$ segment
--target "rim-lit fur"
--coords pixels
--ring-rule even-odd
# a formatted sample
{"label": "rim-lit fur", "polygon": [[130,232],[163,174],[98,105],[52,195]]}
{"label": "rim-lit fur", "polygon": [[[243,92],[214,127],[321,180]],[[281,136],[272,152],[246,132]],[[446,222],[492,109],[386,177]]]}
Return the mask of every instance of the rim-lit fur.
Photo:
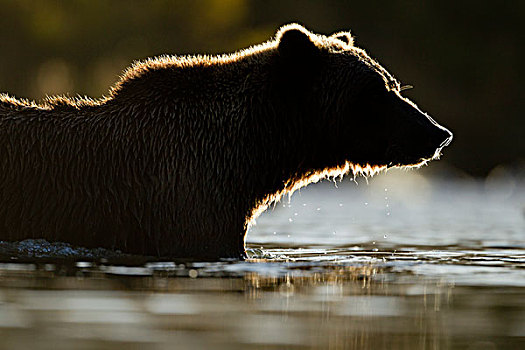
{"label": "rim-lit fur", "polygon": [[[134,63],[103,98],[55,96],[38,103],[0,94],[0,240],[35,238],[69,242],[80,246],[113,248],[132,253],[198,259],[239,258],[244,256],[244,241],[248,224],[273,201],[301,187],[326,177],[342,176],[350,171],[369,175],[392,166],[414,166],[437,157],[450,136],[437,147],[425,136],[417,143],[405,142],[412,137],[405,129],[414,134],[444,130],[400,94],[400,84],[382,67],[354,44],[349,32],[340,32],[331,36],[315,35],[296,23],[281,28],[273,40],[232,54],[216,56],[163,56]],[[381,82],[378,100],[368,101],[367,87],[378,78]],[[413,123],[417,113],[427,120]],[[391,118],[382,112],[396,110]]]}

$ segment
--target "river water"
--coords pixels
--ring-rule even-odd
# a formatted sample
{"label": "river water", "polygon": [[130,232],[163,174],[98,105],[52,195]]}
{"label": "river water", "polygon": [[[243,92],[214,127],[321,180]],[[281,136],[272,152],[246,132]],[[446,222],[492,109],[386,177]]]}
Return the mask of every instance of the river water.
{"label": "river water", "polygon": [[0,349],[217,349],[525,349],[525,187],[522,177],[500,172],[484,181],[455,176],[426,176],[424,171],[390,171],[367,180],[328,181],[305,188],[267,210],[250,230],[248,240],[250,260],[243,262],[228,261],[208,262],[153,261],[142,257],[130,257],[102,250],[76,249],[63,244],[52,244],[36,240],[18,244],[0,243]]}

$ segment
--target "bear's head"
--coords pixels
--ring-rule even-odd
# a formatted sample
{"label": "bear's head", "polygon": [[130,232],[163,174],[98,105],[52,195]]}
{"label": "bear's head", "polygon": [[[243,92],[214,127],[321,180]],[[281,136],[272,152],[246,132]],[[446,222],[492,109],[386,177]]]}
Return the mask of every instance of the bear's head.
{"label": "bear's head", "polygon": [[397,80],[363,50],[354,46],[353,37],[345,31],[328,36],[314,34],[295,23],[281,28],[276,35],[279,85],[284,86],[280,92],[291,106],[289,110],[296,108],[300,119],[297,124],[312,148],[311,155],[320,159],[309,159],[309,164],[320,169],[332,166],[339,167],[344,164],[351,164],[352,169],[374,169],[404,166],[418,166],[440,156],[442,148],[449,144],[452,138],[452,133],[437,123],[402,94],[403,89]]}

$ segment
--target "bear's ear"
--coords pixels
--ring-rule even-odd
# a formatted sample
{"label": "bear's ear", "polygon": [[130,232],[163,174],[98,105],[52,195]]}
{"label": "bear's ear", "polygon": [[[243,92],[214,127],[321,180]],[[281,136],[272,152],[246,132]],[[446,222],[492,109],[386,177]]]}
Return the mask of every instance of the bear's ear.
{"label": "bear's ear", "polygon": [[297,24],[292,24],[281,28],[277,35],[277,40],[279,41],[278,48],[279,55],[286,59],[296,59],[300,62],[308,58],[316,55],[319,50],[313,41],[308,32],[305,28]]}
{"label": "bear's ear", "polygon": [[351,32],[339,32],[331,35],[331,37],[343,42],[344,43],[349,46],[353,46],[354,42],[354,39],[350,33]]}

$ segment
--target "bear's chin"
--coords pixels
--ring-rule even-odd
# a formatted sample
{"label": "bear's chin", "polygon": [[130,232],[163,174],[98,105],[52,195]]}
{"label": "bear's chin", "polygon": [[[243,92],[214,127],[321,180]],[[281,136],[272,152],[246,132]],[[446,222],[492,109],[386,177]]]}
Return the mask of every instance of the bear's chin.
{"label": "bear's chin", "polygon": [[385,158],[389,160],[386,163],[388,169],[393,168],[418,168],[424,165],[433,160],[440,159],[442,147],[436,149],[433,153],[429,153],[420,155],[413,155],[405,154],[401,152],[394,152],[390,154]]}
{"label": "bear's chin", "polygon": [[410,168],[419,167],[424,165],[430,161],[435,159],[439,159],[441,152],[441,147],[433,150],[429,150],[418,154],[413,154],[406,152],[403,148],[399,146],[394,144],[389,146],[385,153],[384,160],[385,158],[384,164],[386,164],[387,168],[404,167]]}

